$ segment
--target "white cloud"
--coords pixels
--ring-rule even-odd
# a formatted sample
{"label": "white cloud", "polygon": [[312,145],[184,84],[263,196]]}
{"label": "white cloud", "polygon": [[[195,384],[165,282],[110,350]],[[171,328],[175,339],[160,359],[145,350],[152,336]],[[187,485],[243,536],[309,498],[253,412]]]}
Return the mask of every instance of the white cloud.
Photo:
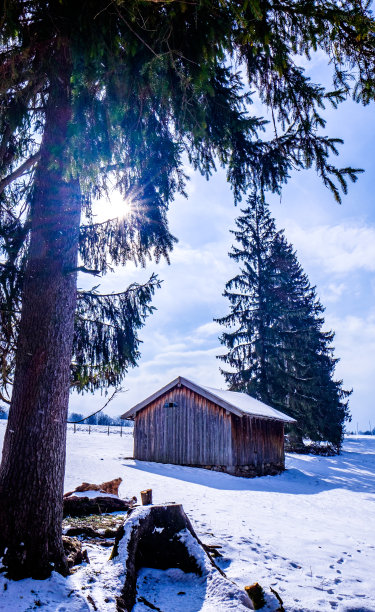
{"label": "white cloud", "polygon": [[347,221],[336,225],[318,225],[308,228],[304,227],[291,220],[287,226],[287,236],[300,255],[308,260],[313,264],[323,267],[327,272],[339,275],[343,275],[360,270],[374,272],[375,268],[375,229],[374,225],[356,224]]}
{"label": "white cloud", "polygon": [[336,350],[337,356],[340,357],[340,362],[337,367],[337,373],[347,381],[357,389],[361,390],[366,387],[373,387],[373,382],[375,378],[375,313],[372,313],[367,316],[362,317],[351,315],[341,318],[334,316],[330,316],[326,318],[326,326],[332,328],[336,333],[334,342]]}
{"label": "white cloud", "polygon": [[222,330],[222,326],[220,326],[218,322],[213,321],[208,323],[201,325],[194,330],[194,334],[198,337],[203,339],[215,336],[216,337],[220,335]]}
{"label": "white cloud", "polygon": [[323,304],[332,303],[339,301],[342,297],[348,290],[347,284],[343,282],[338,283],[329,283],[325,288],[324,286],[320,294],[321,300]]}
{"label": "white cloud", "polygon": [[334,330],[336,335],[333,343],[335,347],[335,354],[340,360],[336,367],[335,378],[343,380],[343,385],[345,389],[353,388],[353,393],[349,400],[354,422],[359,421],[359,428],[367,427],[369,415],[374,414],[373,390],[375,378],[375,310],[362,317],[353,315],[342,317],[336,315],[326,316],[326,327]]}
{"label": "white cloud", "polygon": [[[216,356],[224,351],[217,338],[219,331],[215,323],[208,323],[194,329],[186,336],[177,332],[172,324],[170,334],[166,328],[163,333],[150,327],[144,345],[144,352],[138,368],[129,371],[124,384],[127,392],[120,395],[111,403],[106,412],[112,415],[118,415],[145,398],[178,376],[181,375],[207,385],[215,387],[225,387],[225,382],[219,371],[220,364]],[[98,394],[91,396],[72,396],[70,409],[88,414],[104,403],[103,397]]]}
{"label": "white cloud", "polygon": [[225,387],[225,383],[219,371],[219,364],[216,358],[218,350],[214,348],[193,350],[188,343],[183,351],[169,350],[168,344],[163,344],[158,353],[153,355],[149,360],[141,359],[140,367],[130,372],[126,379],[127,393],[117,399],[111,407],[110,414],[116,414],[129,408],[145,398],[178,376],[181,375],[200,383],[216,387]]}

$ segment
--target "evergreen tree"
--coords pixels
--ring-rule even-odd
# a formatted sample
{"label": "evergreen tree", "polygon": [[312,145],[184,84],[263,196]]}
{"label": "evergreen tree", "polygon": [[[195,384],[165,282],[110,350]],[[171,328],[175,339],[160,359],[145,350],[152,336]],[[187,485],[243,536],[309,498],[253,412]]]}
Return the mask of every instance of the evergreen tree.
{"label": "evergreen tree", "polygon": [[270,255],[274,278],[275,328],[279,334],[278,342],[281,349],[279,366],[285,369],[286,377],[275,377],[274,403],[297,419],[297,425],[293,431],[301,440],[303,435],[315,441],[328,440],[339,449],[342,443],[345,421],[350,420],[347,399],[351,392],[345,391],[342,387],[342,381],[334,381],[334,371],[338,360],[334,358],[332,344],[334,333],[323,331],[324,321],[323,315],[324,309],[316,294],[316,289],[310,285],[307,275],[303,272],[293,248],[287,241],[283,232],[277,232]]}
{"label": "evergreen tree", "polygon": [[269,404],[273,401],[270,394],[269,365],[274,349],[272,331],[273,316],[270,295],[272,291],[271,271],[269,255],[276,230],[274,222],[270,215],[264,202],[253,195],[248,200],[249,206],[236,221],[237,229],[233,231],[237,245],[233,246],[229,256],[235,261],[243,265],[237,275],[227,283],[224,295],[230,302],[230,314],[216,321],[235,330],[224,332],[220,340],[230,349],[228,353],[220,358],[233,368],[233,372],[223,372],[231,390],[242,391]]}
{"label": "evergreen tree", "polygon": [[68,421],[73,422],[71,423],[81,421],[85,417],[80,413],[73,412],[68,414]]}
{"label": "evergreen tree", "polygon": [[249,200],[249,206],[236,221],[237,229],[233,232],[238,246],[234,246],[229,256],[241,264],[240,273],[227,283],[224,295],[230,300],[230,314],[217,320],[222,324],[233,329],[222,334],[221,341],[230,351],[219,357],[231,367],[231,371],[222,371],[231,390],[242,391],[292,416],[298,422],[290,428],[292,436],[301,443],[303,435],[315,441],[328,440],[339,449],[342,443],[344,421],[350,419],[347,398],[351,393],[342,389],[342,381],[334,381],[334,371],[337,360],[333,356],[333,333],[323,331],[324,319],[322,315],[324,310],[298,260],[293,248],[287,241],[282,231],[277,231],[275,224],[263,199],[252,196]]}
{"label": "evergreen tree", "polygon": [[[138,342],[136,331],[150,311],[150,300],[157,278],[142,287],[133,287],[116,296],[99,296],[96,291],[77,294],[76,271],[99,274],[131,260],[142,265],[148,257],[167,257],[175,241],[168,230],[166,212],[176,193],[184,193],[183,155],[208,178],[218,163],[226,168],[236,201],[253,184],[278,192],[292,169],[314,167],[338,200],[348,178],[355,181],[356,173],[352,168],[337,169],[328,157],[337,151],[338,140],[325,135],[321,110],[326,102],[336,105],[351,93],[365,104],[374,98],[374,23],[368,5],[356,0],[339,2],[315,0],[288,2],[202,0],[198,2],[143,0],[91,0],[82,4],[68,0],[9,0],[0,6],[0,223],[1,371],[4,385],[12,384],[11,404],[0,472],[0,551],[8,549],[4,558],[10,576],[47,576],[52,568],[67,572],[61,537],[62,502],[68,397],[72,381],[79,388],[97,388],[116,383],[137,358]],[[131,217],[95,224],[91,207],[94,197],[108,193],[113,184],[133,203]],[[322,48],[333,61],[334,92],[328,92],[308,79],[295,58]],[[273,114],[281,132],[269,141],[260,139],[264,120],[250,114],[251,93],[254,89]]]}

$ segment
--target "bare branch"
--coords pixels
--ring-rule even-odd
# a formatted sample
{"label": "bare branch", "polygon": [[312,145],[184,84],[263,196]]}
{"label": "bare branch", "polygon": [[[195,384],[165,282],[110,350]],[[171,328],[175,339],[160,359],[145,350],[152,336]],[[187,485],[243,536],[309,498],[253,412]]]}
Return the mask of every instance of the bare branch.
{"label": "bare branch", "polygon": [[98,410],[90,415],[87,416],[80,420],[76,421],[71,421],[67,420],[67,423],[81,423],[85,421],[89,418],[96,415],[97,414],[105,409],[108,405],[114,398],[119,392],[123,392],[124,391],[122,387],[116,387],[115,391],[113,393],[104,405]]}
{"label": "bare branch", "polygon": [[5,188],[15,180],[20,177],[24,174],[34,165],[39,161],[40,157],[40,152],[36,153],[29,158],[10,174],[4,178],[0,182],[0,195],[5,189]]}

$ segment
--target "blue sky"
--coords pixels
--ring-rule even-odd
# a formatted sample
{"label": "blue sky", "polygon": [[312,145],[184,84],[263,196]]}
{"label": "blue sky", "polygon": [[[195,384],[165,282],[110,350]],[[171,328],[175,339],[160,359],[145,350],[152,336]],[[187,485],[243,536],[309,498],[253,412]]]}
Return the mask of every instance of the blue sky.
{"label": "blue sky", "polygon": [[[374,138],[375,116],[373,106],[365,107],[348,101],[336,110],[326,109],[327,133],[344,139],[337,165],[360,167],[365,170],[355,185],[351,185],[340,207],[312,170],[293,174],[280,197],[269,195],[268,200],[279,229],[284,228],[288,239],[296,248],[299,260],[325,307],[326,328],[336,331],[335,354],[340,359],[335,376],[343,379],[345,388],[354,388],[350,403],[353,420],[349,428],[375,427],[375,414],[373,408],[373,382],[375,378],[375,212],[374,208],[375,146]],[[189,199],[177,198],[169,212],[170,227],[179,242],[171,256],[171,266],[163,262],[140,270],[130,265],[102,279],[101,290],[119,291],[134,281],[142,282],[155,270],[164,281],[154,300],[157,309],[140,333],[142,357],[137,368],[131,371],[124,382],[125,392],[115,398],[106,411],[110,414],[118,415],[177,376],[182,375],[209,386],[226,387],[219,370],[220,362],[215,356],[224,351],[218,339],[220,328],[212,319],[228,313],[228,303],[222,296],[225,284],[238,270],[227,254],[232,244],[231,230],[240,211],[235,205],[223,171],[217,172],[209,182],[188,169],[191,179],[188,185]],[[72,395],[70,409],[88,414],[98,408],[105,400],[100,394],[83,396]],[[311,73],[313,79],[320,81],[328,79],[324,57],[318,56],[314,61]]]}

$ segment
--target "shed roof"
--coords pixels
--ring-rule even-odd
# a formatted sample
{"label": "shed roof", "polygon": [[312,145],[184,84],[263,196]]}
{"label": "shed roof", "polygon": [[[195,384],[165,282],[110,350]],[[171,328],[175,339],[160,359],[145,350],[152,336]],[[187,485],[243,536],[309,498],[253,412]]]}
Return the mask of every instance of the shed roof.
{"label": "shed roof", "polygon": [[295,422],[295,419],[267,405],[244,393],[222,390],[203,386],[183,377],[179,376],[162,388],[124,413],[121,418],[126,419],[133,417],[138,412],[162,395],[177,386],[182,385],[206,398],[226,410],[240,416],[246,415],[281,421],[289,423]]}

